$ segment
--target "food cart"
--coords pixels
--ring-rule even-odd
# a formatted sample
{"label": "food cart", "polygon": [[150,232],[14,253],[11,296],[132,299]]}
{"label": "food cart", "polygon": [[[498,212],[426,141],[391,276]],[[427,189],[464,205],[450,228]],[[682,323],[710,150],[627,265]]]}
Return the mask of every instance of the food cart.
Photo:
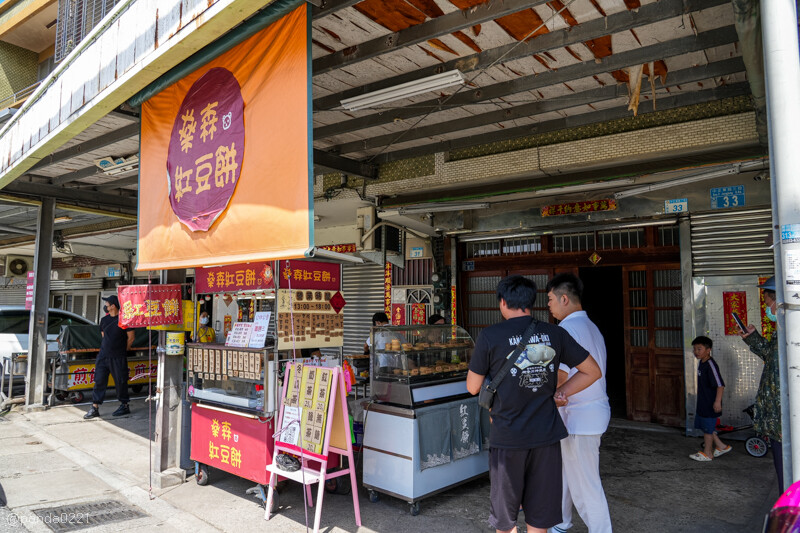
{"label": "food cart", "polygon": [[377,502],[380,492],[408,501],[412,516],[420,512],[420,500],[488,472],[488,417],[466,390],[466,377],[474,343],[468,333],[459,326],[416,326],[376,327],[371,330],[371,370],[370,375],[371,403],[365,412],[363,447],[363,484],[369,491],[370,501]]}
{"label": "food cart", "polygon": [[[187,345],[187,395],[191,403],[191,460],[195,462],[196,481],[200,486],[209,483],[209,466],[252,481],[257,485],[249,490],[265,501],[269,474],[266,468],[271,462],[280,384],[285,365],[303,348],[341,348],[343,338],[343,318],[340,312],[341,264],[294,260],[197,269],[195,278],[197,295],[209,294],[215,300],[224,296],[236,301],[240,311],[236,320],[225,321],[214,315],[211,321],[221,327],[217,338],[225,343],[191,343]],[[346,491],[346,483],[340,478],[335,478],[332,490]],[[341,350],[333,362],[340,364]],[[338,467],[337,457],[328,467]],[[273,511],[278,505],[274,498]]]}
{"label": "food cart", "polygon": [[[48,380],[52,393],[49,401],[52,405],[54,399],[79,403],[84,400],[84,391],[94,388],[94,381],[96,358],[100,350],[102,339],[100,327],[93,325],[68,325],[62,327],[58,340],[58,354],[48,354],[51,363]],[[127,358],[129,382],[129,386],[134,393],[139,393],[149,382],[157,378],[157,359],[154,354],[158,344],[157,333],[140,328],[134,330],[134,341]],[[109,376],[109,386],[114,386],[113,377]]]}

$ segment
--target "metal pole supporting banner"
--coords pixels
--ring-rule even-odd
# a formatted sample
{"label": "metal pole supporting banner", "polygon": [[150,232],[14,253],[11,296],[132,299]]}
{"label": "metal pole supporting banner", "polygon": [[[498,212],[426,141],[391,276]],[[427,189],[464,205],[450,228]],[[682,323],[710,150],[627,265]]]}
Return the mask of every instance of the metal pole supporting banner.
{"label": "metal pole supporting banner", "polygon": [[43,407],[46,384],[46,362],[49,297],[55,205],[55,198],[43,198],[40,208],[36,234],[34,268],[34,295],[29,327],[29,339],[27,381],[25,403],[27,408]]}
{"label": "metal pole supporting banner", "polygon": [[795,3],[782,0],[761,0],[761,7],[770,152],[774,218],[780,238],[776,255],[776,294],[779,310],[778,338],[782,349],[780,365],[782,393],[782,432],[784,456],[784,483],[786,488],[800,477],[800,446],[793,447],[794,436],[800,438],[800,182],[796,175],[800,167],[800,101],[797,90],[800,85],[800,50],[798,44],[798,29]]}

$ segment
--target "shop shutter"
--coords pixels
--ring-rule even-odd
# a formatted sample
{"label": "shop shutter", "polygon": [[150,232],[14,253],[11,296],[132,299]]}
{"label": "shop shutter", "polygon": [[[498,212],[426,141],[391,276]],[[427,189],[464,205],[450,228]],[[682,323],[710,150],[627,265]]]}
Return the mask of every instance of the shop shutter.
{"label": "shop shutter", "polygon": [[693,276],[747,275],[745,274],[770,275],[774,273],[774,252],[769,246],[772,234],[772,219],[771,208],[742,209],[733,211],[701,213],[690,215],[691,235],[691,247]]}
{"label": "shop shutter", "polygon": [[93,278],[91,279],[75,279],[53,280],[50,281],[50,291],[90,290],[96,289],[100,291],[103,287],[103,278]]}
{"label": "shop shutter", "polygon": [[365,341],[369,335],[371,324],[371,318],[373,314],[384,310],[384,267],[374,264],[360,264],[358,265],[343,265],[343,273],[342,292],[347,303],[343,310],[344,316],[344,346],[343,351],[344,355],[362,354]]}
{"label": "shop shutter", "polygon": [[25,285],[20,286],[12,286],[4,287],[0,286],[0,305],[24,305],[25,303],[26,290]]}

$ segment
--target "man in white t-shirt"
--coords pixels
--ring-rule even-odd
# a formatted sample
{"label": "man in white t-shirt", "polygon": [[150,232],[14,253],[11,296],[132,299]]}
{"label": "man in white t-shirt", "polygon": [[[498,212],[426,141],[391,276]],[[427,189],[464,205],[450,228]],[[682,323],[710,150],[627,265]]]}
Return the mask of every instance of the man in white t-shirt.
{"label": "man in white t-shirt", "polygon": [[[573,503],[591,533],[610,533],[612,529],[608,505],[601,482],[599,470],[599,451],[602,434],[606,431],[610,418],[610,409],[606,392],[607,353],[603,336],[597,327],[588,317],[581,304],[583,284],[577,276],[566,273],[555,276],[547,285],[548,305],[551,313],[559,323],[581,346],[592,354],[602,372],[602,377],[584,390],[570,397],[567,405],[559,409],[569,434],[567,438],[561,441],[563,465],[562,523],[550,530],[556,533],[566,532],[572,525],[572,509]],[[576,371],[561,364],[559,371],[559,385],[570,377]]]}

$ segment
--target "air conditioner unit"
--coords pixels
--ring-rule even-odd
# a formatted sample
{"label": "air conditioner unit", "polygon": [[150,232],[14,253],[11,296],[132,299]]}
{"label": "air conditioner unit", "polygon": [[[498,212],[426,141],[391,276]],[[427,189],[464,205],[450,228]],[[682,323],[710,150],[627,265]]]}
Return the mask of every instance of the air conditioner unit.
{"label": "air conditioner unit", "polygon": [[27,256],[17,256],[7,255],[5,261],[5,276],[12,278],[26,278],[28,271],[33,270],[34,258]]}

